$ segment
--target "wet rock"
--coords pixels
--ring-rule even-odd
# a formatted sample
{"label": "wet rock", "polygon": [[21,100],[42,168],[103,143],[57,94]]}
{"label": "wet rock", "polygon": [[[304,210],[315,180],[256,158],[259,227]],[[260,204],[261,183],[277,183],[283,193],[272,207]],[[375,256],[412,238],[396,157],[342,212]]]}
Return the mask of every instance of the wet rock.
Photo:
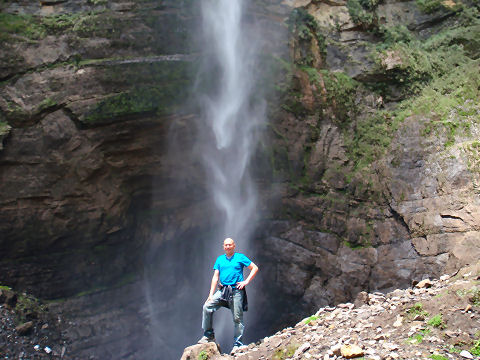
{"label": "wet rock", "polygon": [[13,291],[6,289],[0,289],[0,304],[5,304],[10,307],[14,308],[17,302],[17,294]]}
{"label": "wet rock", "polygon": [[30,334],[32,332],[33,328],[34,325],[32,321],[30,321],[23,324],[19,325],[15,328],[16,332],[21,336],[25,336]]}

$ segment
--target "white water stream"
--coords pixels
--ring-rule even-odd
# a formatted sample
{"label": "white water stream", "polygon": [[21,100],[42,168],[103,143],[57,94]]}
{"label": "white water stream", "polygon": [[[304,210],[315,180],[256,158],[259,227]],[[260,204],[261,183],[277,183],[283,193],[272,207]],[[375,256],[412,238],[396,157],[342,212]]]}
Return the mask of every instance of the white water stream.
{"label": "white water stream", "polygon": [[[202,306],[208,295],[215,259],[223,253],[222,244],[225,237],[233,237],[237,244],[237,251],[252,256],[249,244],[256,225],[257,213],[257,192],[249,170],[252,158],[259,140],[259,128],[264,122],[264,102],[255,92],[257,85],[258,54],[257,37],[254,24],[246,20],[245,11],[249,0],[202,0],[197,4],[201,17],[201,27],[196,36],[202,56],[192,102],[198,113],[188,130],[181,127],[170,129],[168,152],[176,165],[168,176],[174,180],[161,192],[166,198],[181,191],[186,199],[191,199],[191,209],[204,205],[202,214],[193,213],[192,227],[184,227],[178,223],[175,214],[163,214],[153,226],[157,237],[153,239],[146,257],[145,278],[145,291],[148,307],[149,330],[152,342],[152,359],[169,360],[179,358],[184,347],[194,344],[202,335],[201,322]],[[214,316],[214,330],[223,350],[228,352],[233,344],[233,323],[230,311],[221,308]],[[256,337],[250,330],[253,322],[248,319],[255,317],[255,291],[252,287],[248,293],[250,311],[245,314],[245,340],[250,341]],[[190,131],[195,134],[194,149],[185,148],[185,143],[177,140]],[[204,179],[198,168],[199,163],[203,169]]]}
{"label": "white water stream", "polygon": [[218,230],[219,236],[233,237],[242,251],[247,251],[249,238],[253,229],[252,222],[255,216],[256,201],[256,192],[248,170],[249,163],[258,140],[256,131],[263,120],[263,107],[252,105],[252,95],[254,90],[256,54],[255,40],[250,37],[245,25],[242,21],[246,0],[203,0],[202,4],[203,34],[210,51],[209,61],[212,66],[208,71],[210,75],[216,77],[218,82],[216,90],[200,97],[204,108],[204,123],[211,131],[214,141],[208,141],[208,134],[201,145],[203,161],[209,181],[209,190],[215,201],[216,206],[224,216],[224,221]]}
{"label": "white water stream", "polygon": [[[232,237],[236,242],[238,251],[252,257],[249,244],[256,223],[257,193],[249,171],[249,166],[258,142],[259,126],[264,122],[264,102],[253,96],[255,91],[258,48],[253,25],[246,22],[244,16],[248,0],[202,0],[202,14],[203,34],[207,56],[204,69],[206,75],[214,78],[214,88],[199,93],[199,100],[203,110],[202,124],[204,136],[200,137],[199,147],[207,178],[208,190],[215,203],[220,218],[207,250],[209,277],[213,274],[212,266],[217,256],[222,254],[222,242],[225,237]],[[214,326],[217,338],[222,345],[231,346],[233,325],[230,312],[220,310],[215,316]],[[254,300],[254,293],[250,292],[249,301]],[[251,312],[245,315],[247,323]]]}

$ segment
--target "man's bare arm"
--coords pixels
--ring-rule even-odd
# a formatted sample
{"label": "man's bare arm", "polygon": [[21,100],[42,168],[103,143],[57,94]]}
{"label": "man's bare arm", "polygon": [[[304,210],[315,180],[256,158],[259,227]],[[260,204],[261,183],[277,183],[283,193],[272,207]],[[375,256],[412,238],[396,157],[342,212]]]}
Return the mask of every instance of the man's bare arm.
{"label": "man's bare arm", "polygon": [[242,289],[251,282],[258,272],[259,269],[258,266],[251,262],[251,264],[247,267],[250,271],[250,273],[246,280],[237,283],[237,287],[238,289]]}
{"label": "man's bare arm", "polygon": [[214,272],[211,283],[211,286],[208,298],[207,298],[206,302],[208,302],[211,298],[215,292],[219,279],[219,270],[214,270]]}

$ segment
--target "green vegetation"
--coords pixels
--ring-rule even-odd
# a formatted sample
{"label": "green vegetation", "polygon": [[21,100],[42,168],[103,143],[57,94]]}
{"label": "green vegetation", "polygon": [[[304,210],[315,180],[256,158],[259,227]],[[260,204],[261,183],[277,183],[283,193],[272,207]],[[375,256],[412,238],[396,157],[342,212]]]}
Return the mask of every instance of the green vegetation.
{"label": "green vegetation", "polygon": [[411,344],[419,344],[423,342],[423,335],[421,334],[415,334],[407,339],[407,342]]}
{"label": "green vegetation", "polygon": [[480,142],[478,141],[474,141],[472,142],[463,146],[463,148],[467,156],[468,166],[469,170],[473,172],[480,173]]}
{"label": "green vegetation", "polygon": [[307,324],[308,324],[313,321],[315,321],[319,319],[319,317],[315,315],[314,315],[310,316],[310,317],[306,319],[304,323]]}
{"label": "green vegetation", "polygon": [[375,11],[379,1],[375,0],[347,0],[347,6],[349,14],[353,22],[361,26],[366,29],[372,29],[376,27],[378,20]]}
{"label": "green vegetation", "polygon": [[427,324],[436,328],[445,329],[446,327],[446,325],[443,320],[443,316],[441,314],[437,314],[429,319],[427,322]]}
{"label": "green vegetation", "polygon": [[379,111],[374,115],[358,120],[356,124],[356,130],[352,136],[345,138],[349,156],[353,162],[356,170],[361,169],[383,156],[389,147],[395,131],[397,130],[399,123],[398,119],[394,117],[387,111]]}
{"label": "green vegetation", "polygon": [[480,356],[480,340],[477,340],[474,344],[469,350],[472,355],[476,356]]}
{"label": "green vegetation", "polygon": [[[469,301],[475,306],[480,306],[480,289],[476,286],[475,286],[470,289],[460,289],[456,291],[456,295],[460,297],[464,297],[468,295],[469,295]],[[478,334],[480,337],[480,330]]]}
{"label": "green vegetation", "polygon": [[0,121],[0,136],[8,134],[11,128],[11,127],[8,123]]}
{"label": "green vegetation", "polygon": [[412,319],[418,316],[425,317],[429,316],[428,312],[426,312],[423,308],[423,304],[421,303],[417,303],[413,305],[413,306],[406,310],[407,316],[411,319]]}
{"label": "green vegetation", "polygon": [[378,30],[379,35],[383,36],[383,41],[378,44],[377,47],[378,50],[382,50],[390,47],[395,44],[400,43],[407,44],[414,40],[414,35],[406,26],[402,25],[389,26],[391,27],[383,26]]}
{"label": "green vegetation", "polygon": [[429,329],[423,329],[418,333],[412,336],[407,339],[407,343],[414,345],[422,343],[426,335],[430,334],[431,330]]}
{"label": "green vegetation", "polygon": [[443,5],[443,1],[439,0],[416,0],[416,3],[420,10],[425,13],[429,14],[446,7]]}
{"label": "green vegetation", "polygon": [[310,66],[314,65],[314,58],[312,54],[312,46],[318,46],[318,50],[324,59],[326,55],[326,48],[325,39],[321,32],[317,22],[313,16],[309,14],[305,8],[299,7],[292,11],[287,22],[290,31],[298,41],[299,49],[300,47],[299,55],[294,61],[299,65]]}
{"label": "green vegetation", "polygon": [[198,355],[198,360],[208,360],[209,358],[209,356],[205,350],[202,350]]}
{"label": "green vegetation", "polygon": [[57,102],[54,100],[50,98],[45,98],[39,105],[38,110],[40,111],[53,107],[57,105]]}
{"label": "green vegetation", "polygon": [[319,71],[322,75],[325,87],[327,100],[327,104],[332,106],[335,116],[336,121],[341,128],[345,128],[350,122],[357,111],[357,108],[355,104],[355,96],[359,83],[344,73],[340,72],[335,72],[333,73],[326,70]]}
{"label": "green vegetation", "polygon": [[84,122],[90,124],[107,123],[128,117],[145,114],[153,114],[162,115],[175,111],[179,105],[183,103],[191,86],[192,78],[192,70],[189,65],[182,62],[164,62],[147,65],[143,64],[133,64],[114,66],[99,80],[111,86],[119,88],[125,87],[125,84],[130,84],[142,83],[138,86],[132,85],[130,89],[111,96],[104,99],[85,116]]}
{"label": "green vegetation", "polygon": [[296,350],[299,348],[299,344],[290,344],[285,348],[281,348],[277,349],[273,355],[272,360],[284,360],[290,358],[294,355]]}
{"label": "green vegetation", "polygon": [[448,348],[448,351],[451,353],[459,353],[463,350],[462,349],[454,346],[452,346]]}
{"label": "green vegetation", "polygon": [[472,289],[472,294],[469,299],[472,303],[475,307],[476,306],[480,307],[480,290],[479,288],[476,288]]}
{"label": "green vegetation", "polygon": [[42,38],[46,35],[46,31],[44,27],[40,24],[36,22],[34,17],[30,15],[19,14],[17,15],[4,13],[0,13],[0,40],[4,41],[10,38],[10,36],[20,37],[24,37],[28,39],[33,39],[33,40]]}
{"label": "green vegetation", "polygon": [[94,32],[103,31],[108,32],[113,20],[108,14],[103,11],[92,11],[80,13],[71,13],[43,16],[35,16],[23,14],[16,14],[0,13],[0,40],[6,41],[13,40],[35,41],[43,38],[48,35],[69,32],[73,32],[80,36],[87,36]]}
{"label": "green vegetation", "polygon": [[17,320],[16,318],[17,323],[24,323],[32,317],[37,317],[38,315],[47,311],[47,306],[40,303],[40,301],[34,297],[30,295],[25,294],[18,295],[17,302],[15,309]]}
{"label": "green vegetation", "polygon": [[7,286],[1,285],[0,286],[0,290],[12,290],[12,288]]}
{"label": "green vegetation", "polygon": [[432,354],[429,358],[433,359],[434,360],[449,360],[448,358],[442,355],[436,354]]}

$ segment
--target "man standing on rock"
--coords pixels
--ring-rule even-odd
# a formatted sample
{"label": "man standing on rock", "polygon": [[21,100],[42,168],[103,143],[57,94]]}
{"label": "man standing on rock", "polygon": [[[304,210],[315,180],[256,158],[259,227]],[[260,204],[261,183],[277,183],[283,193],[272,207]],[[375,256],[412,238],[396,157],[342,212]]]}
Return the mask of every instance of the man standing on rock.
{"label": "man standing on rock", "polygon": [[[234,240],[230,238],[225,238],[223,245],[225,254],[218,257],[213,267],[214,271],[211,283],[210,292],[208,297],[203,307],[203,312],[202,327],[204,331],[204,336],[200,339],[198,343],[216,342],[212,323],[213,313],[221,306],[225,306],[231,309],[234,325],[234,346],[232,351],[243,345],[242,338],[244,330],[243,313],[246,303],[246,297],[245,286],[249,284],[256,275],[259,269],[249,258],[242,254],[235,252],[235,244]],[[246,280],[244,280],[243,273],[244,266],[248,268],[250,272]]]}

